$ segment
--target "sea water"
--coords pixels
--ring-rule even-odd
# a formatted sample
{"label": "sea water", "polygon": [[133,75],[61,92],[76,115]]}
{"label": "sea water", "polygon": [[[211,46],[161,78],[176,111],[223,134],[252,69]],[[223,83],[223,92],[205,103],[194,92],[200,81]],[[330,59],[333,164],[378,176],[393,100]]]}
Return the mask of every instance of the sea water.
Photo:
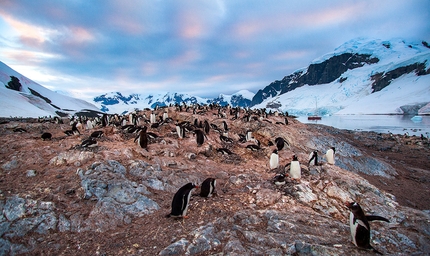
{"label": "sea water", "polygon": [[301,116],[296,119],[303,123],[308,123],[321,124],[330,126],[341,129],[345,129],[357,131],[373,131],[382,133],[405,134],[420,136],[422,134],[427,137],[430,137],[430,116],[419,116],[423,118],[414,118],[414,116],[406,115],[334,115],[332,116],[323,116],[321,120],[308,120],[306,116]]}

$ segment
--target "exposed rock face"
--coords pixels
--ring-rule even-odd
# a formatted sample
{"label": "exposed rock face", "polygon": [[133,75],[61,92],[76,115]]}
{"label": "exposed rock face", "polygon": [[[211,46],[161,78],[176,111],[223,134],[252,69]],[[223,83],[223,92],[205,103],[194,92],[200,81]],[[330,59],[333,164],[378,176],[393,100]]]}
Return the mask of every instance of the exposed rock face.
{"label": "exposed rock face", "polygon": [[278,95],[286,93],[306,84],[313,85],[323,84],[332,82],[340,78],[342,74],[348,70],[364,66],[366,64],[372,64],[376,63],[380,60],[368,54],[345,53],[332,57],[320,63],[310,65],[307,69],[305,73],[302,70],[285,77],[280,81],[276,81],[267,86],[263,89],[258,91],[251,101],[251,106],[257,105],[266,99]]}
{"label": "exposed rock face", "polygon": [[[289,117],[289,125],[275,124],[285,117],[272,115],[262,119],[252,117],[250,122],[218,117],[216,110],[201,113],[179,112],[169,107],[169,115],[175,120],[193,122],[195,118],[208,121],[221,127],[222,121],[228,122],[229,136],[235,143],[229,144],[220,141],[218,132],[210,131],[202,147],[198,147],[192,133],[187,133],[185,138],[178,140],[173,122],[149,129],[161,136],[151,140],[147,152],[133,143],[135,135],[126,133],[121,127],[97,127],[106,135],[98,140],[98,146],[92,149],[79,147],[81,141],[91,134],[92,130],[82,130],[82,135],[65,136],[63,131],[70,125],[64,124],[11,122],[1,125],[0,174],[0,255],[34,254],[53,255],[105,254],[110,255],[292,255],[368,255],[367,251],[357,250],[350,240],[346,202],[357,201],[368,214],[380,215],[389,219],[391,223],[371,222],[372,245],[385,254],[423,254],[430,249],[430,214],[426,206],[429,199],[424,191],[430,179],[425,160],[420,168],[404,159],[394,161],[394,154],[411,150],[428,154],[428,144],[418,138],[392,137],[380,134],[347,132],[328,127],[304,125]],[[199,197],[199,190],[193,191],[186,219],[177,220],[165,217],[170,211],[173,195],[180,187],[189,182],[199,184],[210,176],[217,180],[216,194],[211,198]],[[301,181],[294,181],[287,177],[285,185],[275,185],[272,180],[276,172],[284,172],[283,166],[290,162],[293,155],[298,156],[302,170]],[[269,156],[275,146],[267,146],[277,137],[283,137],[291,146],[279,151],[281,167],[274,171],[269,171]],[[317,149],[321,157],[330,146],[336,146],[336,165],[327,164],[325,158],[320,158],[321,166],[307,166],[309,153]],[[251,151],[245,146],[255,142],[239,143],[239,134],[245,134],[247,130],[252,130],[253,137],[261,142],[261,150]],[[52,141],[41,141],[40,132],[49,130],[53,135]],[[215,150],[221,147],[229,148],[234,155],[223,155]],[[408,200],[419,203],[420,210],[408,207]],[[12,130],[19,126],[31,132],[17,134]],[[415,194],[422,194],[424,198],[417,198]],[[156,114],[161,114],[167,109],[161,109]],[[400,205],[397,195],[403,200]]]}

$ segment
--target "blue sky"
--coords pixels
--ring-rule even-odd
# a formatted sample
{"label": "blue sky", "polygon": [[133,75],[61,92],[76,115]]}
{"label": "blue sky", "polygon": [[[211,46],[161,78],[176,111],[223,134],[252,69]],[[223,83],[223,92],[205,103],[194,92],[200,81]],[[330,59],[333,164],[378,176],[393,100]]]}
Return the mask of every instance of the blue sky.
{"label": "blue sky", "polygon": [[345,42],[358,37],[363,37],[387,40],[400,37],[409,40],[430,41],[430,0],[377,0],[327,0],[323,1],[305,0],[273,1],[233,0],[155,1],[69,0],[0,0],[0,60],[22,74],[50,89],[86,99],[111,91],[142,93],[155,92],[182,92],[200,96],[213,96],[222,93],[229,94],[244,89],[256,92],[275,80],[279,80],[298,69],[308,66],[313,60],[333,50]]}

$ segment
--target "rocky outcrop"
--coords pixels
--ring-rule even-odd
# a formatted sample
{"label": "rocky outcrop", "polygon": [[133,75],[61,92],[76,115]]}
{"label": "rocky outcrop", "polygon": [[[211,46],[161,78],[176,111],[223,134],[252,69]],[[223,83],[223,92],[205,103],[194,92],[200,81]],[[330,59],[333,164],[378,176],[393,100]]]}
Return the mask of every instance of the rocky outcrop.
{"label": "rocky outcrop", "polygon": [[286,93],[304,85],[314,85],[330,83],[340,78],[342,74],[348,70],[354,69],[368,64],[370,65],[378,62],[379,58],[372,57],[368,54],[348,53],[344,53],[332,57],[320,63],[312,64],[307,68],[306,72],[302,71],[299,71],[283,78],[282,80],[273,82],[263,89],[258,91],[251,101],[251,106],[257,105],[266,99],[272,97]]}

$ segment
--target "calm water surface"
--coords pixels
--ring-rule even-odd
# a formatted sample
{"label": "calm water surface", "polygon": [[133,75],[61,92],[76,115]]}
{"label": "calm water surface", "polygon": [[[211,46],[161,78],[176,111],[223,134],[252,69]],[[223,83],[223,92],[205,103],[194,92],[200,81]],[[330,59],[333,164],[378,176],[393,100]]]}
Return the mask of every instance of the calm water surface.
{"label": "calm water surface", "polygon": [[395,134],[403,134],[407,132],[410,135],[418,135],[422,134],[430,137],[430,116],[422,116],[422,120],[419,122],[415,122],[410,119],[415,116],[391,115],[335,115],[331,116],[323,116],[322,120],[314,121],[307,120],[306,116],[299,117],[296,119],[303,123],[313,123],[326,125],[341,129],[344,129],[360,131],[372,131],[384,133],[391,132]]}

